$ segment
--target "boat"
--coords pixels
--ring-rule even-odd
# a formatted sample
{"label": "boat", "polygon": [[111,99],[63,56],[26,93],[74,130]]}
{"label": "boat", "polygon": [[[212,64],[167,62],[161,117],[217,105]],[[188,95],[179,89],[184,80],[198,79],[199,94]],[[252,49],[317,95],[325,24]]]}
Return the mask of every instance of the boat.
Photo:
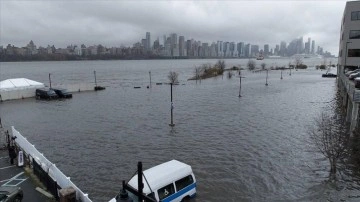
{"label": "boat", "polygon": [[333,78],[337,77],[337,75],[332,73],[326,73],[321,75],[323,76],[321,77]]}
{"label": "boat", "polygon": [[265,58],[261,55],[260,55],[255,59],[258,60],[263,60]]}

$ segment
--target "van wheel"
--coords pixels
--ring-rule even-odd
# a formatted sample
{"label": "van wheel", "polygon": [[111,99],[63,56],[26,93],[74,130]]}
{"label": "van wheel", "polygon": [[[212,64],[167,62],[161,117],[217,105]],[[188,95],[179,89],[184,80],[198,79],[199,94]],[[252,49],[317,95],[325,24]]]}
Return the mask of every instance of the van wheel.
{"label": "van wheel", "polygon": [[15,198],[14,201],[15,202],[21,202],[22,200],[20,196],[19,196]]}
{"label": "van wheel", "polygon": [[180,201],[182,202],[189,202],[190,201],[190,197],[188,196],[187,196]]}

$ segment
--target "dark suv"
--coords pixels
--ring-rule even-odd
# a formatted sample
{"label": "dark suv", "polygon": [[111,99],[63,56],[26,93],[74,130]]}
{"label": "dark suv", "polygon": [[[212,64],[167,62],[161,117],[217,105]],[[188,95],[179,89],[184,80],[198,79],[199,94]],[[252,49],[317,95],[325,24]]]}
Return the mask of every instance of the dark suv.
{"label": "dark suv", "polygon": [[36,89],[36,98],[39,99],[54,99],[58,98],[58,96],[55,92],[55,91],[49,88],[39,88],[41,89]]}
{"label": "dark suv", "polygon": [[54,90],[57,95],[61,98],[72,98],[72,94],[67,91],[66,89],[58,88],[52,88],[52,90]]}
{"label": "dark suv", "polygon": [[0,201],[3,202],[21,202],[23,198],[23,192],[21,188],[16,186],[1,186],[0,189]]}

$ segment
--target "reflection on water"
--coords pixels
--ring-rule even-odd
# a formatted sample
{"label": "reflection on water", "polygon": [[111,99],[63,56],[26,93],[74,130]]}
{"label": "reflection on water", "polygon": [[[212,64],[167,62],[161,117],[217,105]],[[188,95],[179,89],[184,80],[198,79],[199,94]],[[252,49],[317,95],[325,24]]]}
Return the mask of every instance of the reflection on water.
{"label": "reflection on water", "polygon": [[[331,101],[335,99],[336,80],[320,78],[323,72],[310,68],[306,70],[292,71],[291,77],[285,70],[281,81],[281,71],[269,71],[268,86],[265,86],[266,72],[252,73],[248,71],[242,71],[242,97],[238,98],[239,88],[239,78],[211,78],[198,83],[186,80],[193,76],[195,66],[208,62],[215,64],[216,60],[154,60],[150,61],[88,61],[32,63],[2,63],[1,77],[24,77],[46,83],[46,76],[49,72],[53,74],[52,82],[70,83],[93,82],[93,71],[97,70],[97,83],[108,88],[104,91],[74,94],[73,99],[48,102],[31,99],[0,103],[0,112],[5,126],[13,125],[37,147],[95,201],[107,201],[114,196],[121,187],[121,180],[128,180],[134,172],[138,161],[142,161],[145,169],[174,158],[192,165],[198,184],[197,201],[278,201],[354,200],[359,200],[359,174],[346,167],[341,181],[327,183],[329,166],[327,161],[311,144],[306,128],[320,112],[326,109]],[[181,85],[174,87],[174,128],[170,128],[170,87],[166,85],[153,85],[157,82],[167,82],[167,75],[170,70],[178,72]],[[235,60],[226,60],[228,67],[240,64],[245,68],[247,60]],[[263,61],[272,64],[289,64],[289,59]],[[149,71],[151,71],[153,84],[151,89],[145,89],[149,82]],[[321,61],[304,61],[310,66],[322,63]],[[134,90],[133,86],[143,86]]]}

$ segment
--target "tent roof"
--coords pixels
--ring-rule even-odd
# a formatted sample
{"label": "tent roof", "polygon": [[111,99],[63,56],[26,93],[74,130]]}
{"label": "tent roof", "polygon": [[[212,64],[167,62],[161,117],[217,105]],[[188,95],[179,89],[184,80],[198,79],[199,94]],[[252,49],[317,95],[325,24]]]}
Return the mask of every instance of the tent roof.
{"label": "tent roof", "polygon": [[9,79],[2,81],[0,81],[0,89],[14,89],[19,88],[36,87],[43,87],[44,85],[44,84],[39,82],[24,78],[15,78],[13,79]]}

